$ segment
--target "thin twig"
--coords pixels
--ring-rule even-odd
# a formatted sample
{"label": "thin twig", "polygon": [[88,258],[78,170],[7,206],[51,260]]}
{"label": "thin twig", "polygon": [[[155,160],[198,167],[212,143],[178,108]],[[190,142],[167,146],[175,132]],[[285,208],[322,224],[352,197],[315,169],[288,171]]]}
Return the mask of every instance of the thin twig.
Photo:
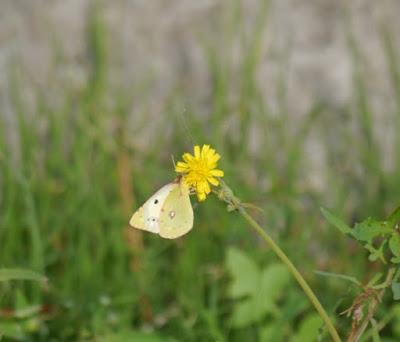
{"label": "thin twig", "polygon": [[[396,312],[393,310],[392,310],[379,322],[377,324],[376,330],[379,332],[386,327],[387,324],[396,316]],[[372,336],[374,332],[372,328],[362,335],[360,341],[369,341]]]}
{"label": "thin twig", "polygon": [[368,308],[368,312],[362,323],[361,323],[356,331],[352,331],[349,336],[347,340],[349,342],[358,342],[373,317],[373,316],[378,305],[381,301],[383,297],[386,290],[391,283],[393,279],[396,269],[392,266],[388,271],[385,282],[384,282],[387,286],[381,289],[377,296],[372,298]]}

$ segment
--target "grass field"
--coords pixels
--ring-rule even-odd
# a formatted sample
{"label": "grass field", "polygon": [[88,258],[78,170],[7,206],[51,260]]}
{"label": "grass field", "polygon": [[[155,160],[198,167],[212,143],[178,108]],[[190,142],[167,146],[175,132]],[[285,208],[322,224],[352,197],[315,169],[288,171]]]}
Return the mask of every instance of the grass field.
{"label": "grass field", "polygon": [[[175,177],[171,155],[177,160],[195,144],[209,143],[223,156],[219,165],[225,172],[225,180],[240,198],[261,208],[250,212],[295,263],[332,317],[340,334],[344,337],[350,329],[351,319],[339,314],[350,306],[358,290],[346,281],[315,274],[315,270],[345,274],[356,277],[364,283],[387,268],[381,263],[368,261],[366,250],[329,225],[321,215],[320,206],[329,208],[350,224],[371,216],[384,219],[399,203],[400,172],[400,66],[389,36],[382,37],[397,104],[396,110],[374,113],[367,97],[362,71],[354,75],[354,104],[337,112],[317,101],[304,118],[285,110],[284,81],[281,107],[273,112],[260,94],[256,80],[261,41],[257,28],[241,66],[240,97],[231,101],[229,72],[222,57],[209,46],[208,52],[213,91],[208,106],[208,115],[200,115],[196,106],[191,106],[184,89],[174,90],[164,105],[165,116],[155,123],[147,123],[145,110],[132,120],[127,114],[135,104],[127,89],[110,89],[107,80],[107,40],[101,18],[93,16],[87,42],[91,55],[88,82],[82,89],[66,89],[57,105],[49,105],[40,90],[36,92],[37,108],[28,108],[18,72],[10,71],[11,101],[15,115],[17,144],[9,144],[10,131],[0,125],[0,267],[30,269],[49,278],[47,283],[20,280],[0,282],[0,332],[5,340],[48,341],[311,341],[328,338],[318,315],[286,269],[236,212],[230,212],[213,196],[199,205],[193,196],[195,222],[193,231],[183,238],[171,241],[129,230],[127,223],[133,211],[157,189]],[[381,335],[384,341],[400,340],[400,308],[388,294],[377,310],[376,321],[384,325]],[[317,146],[324,159],[316,179],[308,173],[310,141]],[[349,38],[349,47],[354,53],[355,63],[363,64],[355,41]],[[139,146],[133,138],[144,129],[150,133]],[[393,134],[393,149],[385,150],[382,140]],[[378,129],[377,120],[390,122],[390,133]],[[185,113],[181,113],[181,103],[185,103]]]}

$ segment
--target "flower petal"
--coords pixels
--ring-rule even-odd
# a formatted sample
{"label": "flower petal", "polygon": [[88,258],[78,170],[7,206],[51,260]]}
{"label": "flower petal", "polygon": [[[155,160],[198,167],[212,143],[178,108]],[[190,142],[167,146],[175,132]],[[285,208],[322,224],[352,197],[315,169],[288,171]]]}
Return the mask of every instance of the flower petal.
{"label": "flower petal", "polygon": [[195,159],[199,160],[201,155],[200,148],[197,144],[194,148],[194,155]]}
{"label": "flower petal", "polygon": [[184,173],[189,171],[189,165],[186,163],[182,162],[178,162],[175,168],[175,171],[179,173]]}
{"label": "flower petal", "polygon": [[212,177],[208,177],[207,180],[208,182],[215,186],[218,186],[219,184],[219,182],[216,178]]}
{"label": "flower petal", "polygon": [[209,168],[215,168],[217,163],[217,161],[222,157],[217,153],[213,154],[213,155],[208,157],[207,159],[207,163]]}
{"label": "flower petal", "polygon": [[197,197],[199,201],[204,201],[206,199],[206,195],[205,193],[201,193],[197,192]]}
{"label": "flower petal", "polygon": [[222,177],[224,176],[224,172],[222,170],[216,169],[212,169],[214,170],[210,170],[210,174],[213,176],[218,177]]}
{"label": "flower petal", "polygon": [[208,194],[211,192],[211,189],[208,182],[206,181],[205,180],[204,185],[205,193]]}
{"label": "flower petal", "polygon": [[194,160],[194,156],[189,153],[184,153],[184,155],[182,157],[183,160],[188,163],[192,162]]}
{"label": "flower petal", "polygon": [[202,179],[200,182],[199,180],[196,184],[196,191],[199,192],[205,192],[205,188],[206,190],[205,184],[208,182],[204,182]]}
{"label": "flower petal", "polygon": [[210,149],[210,145],[208,145],[204,144],[201,151],[201,155],[202,159],[206,159],[207,157],[207,155]]}
{"label": "flower petal", "polygon": [[197,191],[199,192],[203,192],[207,194],[210,193],[211,190],[208,182],[206,181],[208,180],[202,180],[202,181],[197,183]]}

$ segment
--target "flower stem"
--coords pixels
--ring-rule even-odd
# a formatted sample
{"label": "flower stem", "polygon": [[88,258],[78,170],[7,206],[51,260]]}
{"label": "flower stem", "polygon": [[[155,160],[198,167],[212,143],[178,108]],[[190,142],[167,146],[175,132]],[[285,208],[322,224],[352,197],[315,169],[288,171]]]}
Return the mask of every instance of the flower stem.
{"label": "flower stem", "polygon": [[258,233],[274,252],[288,268],[301,287],[325,323],[328,330],[334,342],[341,341],[341,340],[331,320],[325,310],[312,290],[308,284],[300,273],[291,261],[282,250],[274,241],[260,226],[246,211],[244,208],[239,208],[239,212],[246,220],[254,230]]}
{"label": "flower stem", "polygon": [[234,195],[232,190],[221,180],[221,187],[219,192],[216,192],[220,200],[225,201],[228,205],[228,210],[237,210],[257,233],[260,235],[267,244],[286,266],[297,281],[323,320],[334,342],[342,342],[330,318],[314,293],[306,281],[291,261],[282,250],[274,241],[250,215],[249,215],[239,199]]}

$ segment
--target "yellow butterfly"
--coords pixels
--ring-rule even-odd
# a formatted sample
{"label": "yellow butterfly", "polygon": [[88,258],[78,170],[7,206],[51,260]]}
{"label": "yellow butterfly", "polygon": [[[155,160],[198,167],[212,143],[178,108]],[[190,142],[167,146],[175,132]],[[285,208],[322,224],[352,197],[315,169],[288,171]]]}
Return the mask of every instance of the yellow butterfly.
{"label": "yellow butterfly", "polygon": [[165,185],[152,196],[135,212],[130,220],[129,224],[134,228],[147,231],[158,234],[163,238],[174,239],[179,237],[189,232],[193,226],[193,211],[189,196],[190,192],[189,188],[181,178]]}

